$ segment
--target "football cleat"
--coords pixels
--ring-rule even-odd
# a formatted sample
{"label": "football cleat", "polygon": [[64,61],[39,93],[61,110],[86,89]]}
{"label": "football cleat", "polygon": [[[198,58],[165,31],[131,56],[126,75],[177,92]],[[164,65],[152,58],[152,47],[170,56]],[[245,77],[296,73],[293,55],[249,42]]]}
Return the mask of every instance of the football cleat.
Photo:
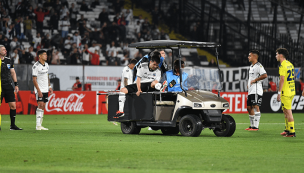
{"label": "football cleat", "polygon": [[288,133],[283,137],[296,137],[296,134],[294,133]]}
{"label": "football cleat", "polygon": [[249,126],[249,127],[244,130],[250,130],[251,128],[251,126]]}
{"label": "football cleat", "polygon": [[10,126],[10,130],[22,130],[24,129],[17,127],[15,124],[14,126]]}
{"label": "football cleat", "polygon": [[258,131],[259,129],[260,128],[253,127],[247,131]]}
{"label": "football cleat", "polygon": [[124,112],[120,112],[119,109],[116,113],[116,115],[112,118],[119,118],[124,117]]}
{"label": "football cleat", "polygon": [[36,126],[36,130],[49,130],[49,129],[42,126]]}
{"label": "football cleat", "polygon": [[287,135],[289,131],[285,130],[283,131],[285,132],[279,133],[283,136],[286,136]]}

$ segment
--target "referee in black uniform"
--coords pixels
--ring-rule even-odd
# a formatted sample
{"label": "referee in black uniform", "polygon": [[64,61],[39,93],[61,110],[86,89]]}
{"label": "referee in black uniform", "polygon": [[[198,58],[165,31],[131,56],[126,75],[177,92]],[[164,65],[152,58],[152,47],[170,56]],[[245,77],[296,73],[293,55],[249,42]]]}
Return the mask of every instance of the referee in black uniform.
{"label": "referee in black uniform", "polygon": [[[10,130],[23,130],[23,129],[18,127],[15,125],[16,109],[16,103],[14,91],[17,93],[19,91],[16,74],[14,69],[14,65],[13,63],[14,61],[7,57],[6,58],[7,53],[6,48],[2,45],[0,45],[0,57],[2,61],[1,68],[1,85],[2,89],[1,96],[1,104],[4,97],[7,104],[8,102],[10,109],[10,117],[11,123]],[[11,81],[11,76],[13,80],[14,81],[15,89],[13,87]]]}

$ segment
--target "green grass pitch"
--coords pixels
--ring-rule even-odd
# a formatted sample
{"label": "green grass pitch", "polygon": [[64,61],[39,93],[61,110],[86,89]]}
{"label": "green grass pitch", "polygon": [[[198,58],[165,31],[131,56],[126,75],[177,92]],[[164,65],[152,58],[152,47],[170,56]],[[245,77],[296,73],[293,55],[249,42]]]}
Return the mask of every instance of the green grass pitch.
{"label": "green grass pitch", "polygon": [[237,124],[235,134],[231,137],[217,137],[208,129],[203,130],[199,137],[168,136],[162,135],[161,131],[150,131],[145,127],[139,135],[123,135],[119,127],[108,122],[106,115],[45,115],[43,125],[51,130],[47,131],[35,131],[35,115],[17,115],[17,125],[25,129],[22,131],[9,131],[10,120],[8,115],[2,115],[2,129],[0,133],[0,173],[23,173],[60,172],[64,173],[75,172],[133,172],[149,172],[153,173],[166,172],[226,172],[243,172],[247,173],[268,172],[303,172],[304,136],[302,132],[304,125],[304,114],[294,114],[297,138],[285,138],[279,135],[284,129],[284,114],[265,114],[261,116],[260,131],[254,132],[243,130],[249,126],[249,120],[248,115],[242,114],[231,115],[235,118]]}

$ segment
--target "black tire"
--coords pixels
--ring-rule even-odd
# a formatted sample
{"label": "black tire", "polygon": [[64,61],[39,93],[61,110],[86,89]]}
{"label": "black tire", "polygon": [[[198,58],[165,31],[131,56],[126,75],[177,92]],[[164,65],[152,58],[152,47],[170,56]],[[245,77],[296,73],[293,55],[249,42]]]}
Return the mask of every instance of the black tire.
{"label": "black tire", "polygon": [[234,118],[229,115],[222,115],[222,119],[220,124],[221,128],[222,129],[217,129],[213,130],[214,134],[219,137],[229,137],[233,135],[235,131],[236,127],[236,124]]}
{"label": "black tire", "polygon": [[162,133],[165,135],[177,135],[179,132],[179,127],[178,126],[176,127],[171,127],[161,128]]}
{"label": "black tire", "polygon": [[180,133],[184,136],[189,136],[196,137],[200,135],[202,130],[202,122],[200,118],[198,116],[194,115],[186,115],[182,117],[179,123],[179,129]]}
{"label": "black tire", "polygon": [[141,128],[136,125],[136,122],[130,121],[126,122],[121,122],[121,130],[123,133],[124,134],[139,134],[141,130]]}

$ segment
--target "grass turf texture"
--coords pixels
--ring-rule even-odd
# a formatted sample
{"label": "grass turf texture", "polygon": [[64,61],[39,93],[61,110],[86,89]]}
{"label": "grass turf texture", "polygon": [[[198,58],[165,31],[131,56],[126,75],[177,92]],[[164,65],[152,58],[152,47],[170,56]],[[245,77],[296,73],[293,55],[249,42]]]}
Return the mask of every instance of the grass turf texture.
{"label": "grass turf texture", "polygon": [[235,134],[231,137],[217,137],[208,129],[203,130],[199,137],[168,136],[162,135],[161,131],[149,131],[145,127],[139,135],[123,135],[119,127],[107,122],[107,115],[45,115],[43,124],[50,131],[35,131],[35,115],[18,115],[16,124],[25,129],[21,131],[9,131],[10,120],[8,115],[2,115],[2,129],[0,133],[0,173],[12,172],[16,173],[55,172],[151,172],[243,172],[302,172],[304,149],[303,151],[304,136],[302,132],[304,124],[304,114],[294,114],[297,138],[285,138],[279,135],[284,129],[284,119],[283,114],[265,114],[261,116],[260,131],[244,131],[249,125],[248,115],[242,114],[232,115],[235,119],[237,124]]}

